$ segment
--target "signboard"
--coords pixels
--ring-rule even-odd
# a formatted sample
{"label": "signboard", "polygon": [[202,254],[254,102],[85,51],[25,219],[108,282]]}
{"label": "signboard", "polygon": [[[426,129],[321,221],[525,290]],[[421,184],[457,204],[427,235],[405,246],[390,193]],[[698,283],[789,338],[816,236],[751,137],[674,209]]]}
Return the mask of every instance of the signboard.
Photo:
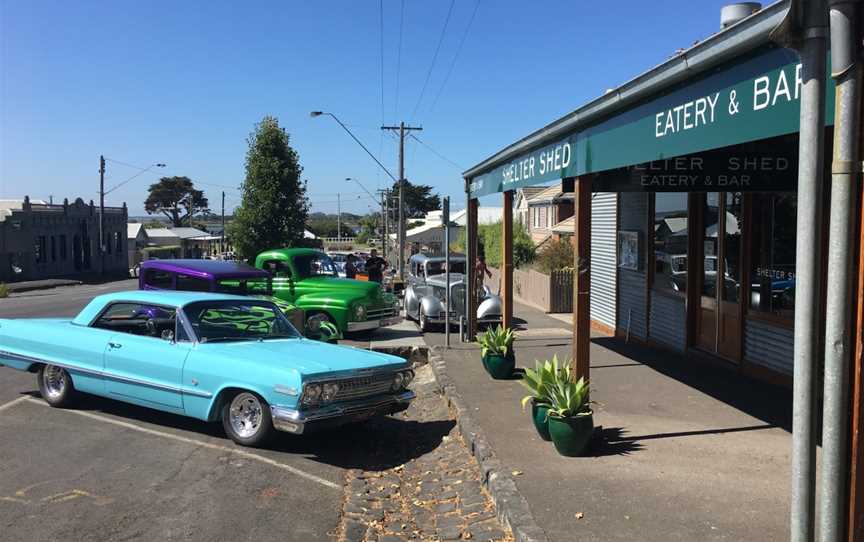
{"label": "signboard", "polygon": [[608,170],[596,174],[592,180],[592,190],[602,192],[700,192],[729,191],[752,192],[793,191],[797,190],[798,166],[798,138],[797,133],[765,141],[754,142],[713,150]]}
{"label": "signboard", "polygon": [[[677,157],[798,132],[799,124],[801,80],[801,66],[795,51],[771,46],[731,62],[673,90],[613,116],[606,120],[532,151],[470,180],[469,190],[474,197],[637,164],[648,164]],[[826,75],[826,121],[833,123],[834,91],[829,59]],[[733,166],[711,164],[720,170]],[[678,168],[667,169],[668,175],[674,175]]]}
{"label": "signboard", "polygon": [[618,230],[618,267],[624,269],[632,270],[636,271],[640,270],[641,254],[641,247],[640,236],[641,232],[637,231],[623,230]]}

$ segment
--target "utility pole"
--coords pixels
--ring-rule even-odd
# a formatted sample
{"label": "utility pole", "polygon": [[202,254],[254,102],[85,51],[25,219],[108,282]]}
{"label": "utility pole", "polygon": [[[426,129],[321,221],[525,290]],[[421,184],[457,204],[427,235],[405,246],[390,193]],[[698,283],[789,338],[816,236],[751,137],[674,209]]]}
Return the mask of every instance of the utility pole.
{"label": "utility pole", "polygon": [[220,251],[224,256],[225,250],[225,191],[222,191],[221,198],[221,232],[220,247]]}
{"label": "utility pole", "polygon": [[388,225],[389,219],[389,190],[385,189],[378,189],[381,199],[381,208],[382,226],[381,230],[382,234],[382,258],[386,260],[387,256],[387,249],[389,241],[389,229]]}
{"label": "utility pole", "polygon": [[337,193],[337,243],[341,245],[341,194]]}
{"label": "utility pole", "polygon": [[402,121],[399,126],[382,126],[381,130],[398,130],[400,143],[399,150],[398,209],[398,269],[400,278],[404,278],[405,237],[404,195],[405,174],[404,173],[404,145],[406,132],[409,133],[413,130],[422,130],[422,127],[416,127],[408,126]]}
{"label": "utility pole", "polygon": [[105,163],[104,156],[100,155],[100,165],[99,169],[100,177],[100,187],[99,191],[100,199],[100,209],[98,225],[99,229],[98,233],[99,241],[100,275],[104,273],[104,254],[105,250],[104,241],[104,204],[105,190],[104,185]]}

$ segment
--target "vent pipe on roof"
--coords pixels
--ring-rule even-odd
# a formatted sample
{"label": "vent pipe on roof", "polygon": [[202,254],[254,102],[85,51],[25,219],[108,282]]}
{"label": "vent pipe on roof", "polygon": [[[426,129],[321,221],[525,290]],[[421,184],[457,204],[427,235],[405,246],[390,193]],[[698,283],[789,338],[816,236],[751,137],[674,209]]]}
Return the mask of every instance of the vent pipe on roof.
{"label": "vent pipe on roof", "polygon": [[762,6],[759,2],[743,2],[722,6],[720,17],[721,23],[721,30],[733,25],[742,20],[761,10]]}

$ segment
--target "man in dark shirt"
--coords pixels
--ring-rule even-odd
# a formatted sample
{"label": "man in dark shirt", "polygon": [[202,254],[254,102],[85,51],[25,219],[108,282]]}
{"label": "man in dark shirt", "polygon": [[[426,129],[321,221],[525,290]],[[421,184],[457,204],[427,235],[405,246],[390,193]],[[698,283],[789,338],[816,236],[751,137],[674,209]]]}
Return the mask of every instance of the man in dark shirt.
{"label": "man in dark shirt", "polygon": [[369,259],[366,262],[366,271],[368,274],[369,280],[380,283],[383,282],[383,271],[388,265],[386,260],[377,256],[377,250],[372,248]]}
{"label": "man in dark shirt", "polygon": [[346,278],[355,279],[356,277],[357,270],[355,262],[356,258],[354,254],[349,254],[346,259],[345,270]]}

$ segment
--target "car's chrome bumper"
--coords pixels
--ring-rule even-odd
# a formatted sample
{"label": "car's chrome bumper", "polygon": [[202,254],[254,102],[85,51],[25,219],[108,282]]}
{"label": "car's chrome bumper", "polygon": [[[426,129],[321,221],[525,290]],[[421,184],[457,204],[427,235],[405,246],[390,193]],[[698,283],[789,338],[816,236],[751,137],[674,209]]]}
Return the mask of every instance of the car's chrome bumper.
{"label": "car's chrome bumper", "polygon": [[[478,317],[477,320],[478,324],[483,324],[500,323],[503,318],[499,315],[488,315],[490,316]],[[446,324],[445,314],[443,312],[435,317],[427,317],[427,322],[435,324]],[[458,324],[461,316],[452,311],[450,314],[450,323],[454,325]]]}
{"label": "car's chrome bumper", "polygon": [[399,412],[407,408],[416,395],[412,390],[405,390],[398,394],[365,399],[346,403],[330,405],[308,410],[297,410],[285,407],[271,406],[271,415],[274,427],[278,430],[295,434],[303,434],[308,425],[326,421],[343,422],[360,421],[378,415],[384,415]]}
{"label": "car's chrome bumper", "polygon": [[403,321],[403,317],[398,315],[379,319],[354,322],[349,322],[347,325],[347,331],[351,332],[369,330],[395,325],[400,323]]}

